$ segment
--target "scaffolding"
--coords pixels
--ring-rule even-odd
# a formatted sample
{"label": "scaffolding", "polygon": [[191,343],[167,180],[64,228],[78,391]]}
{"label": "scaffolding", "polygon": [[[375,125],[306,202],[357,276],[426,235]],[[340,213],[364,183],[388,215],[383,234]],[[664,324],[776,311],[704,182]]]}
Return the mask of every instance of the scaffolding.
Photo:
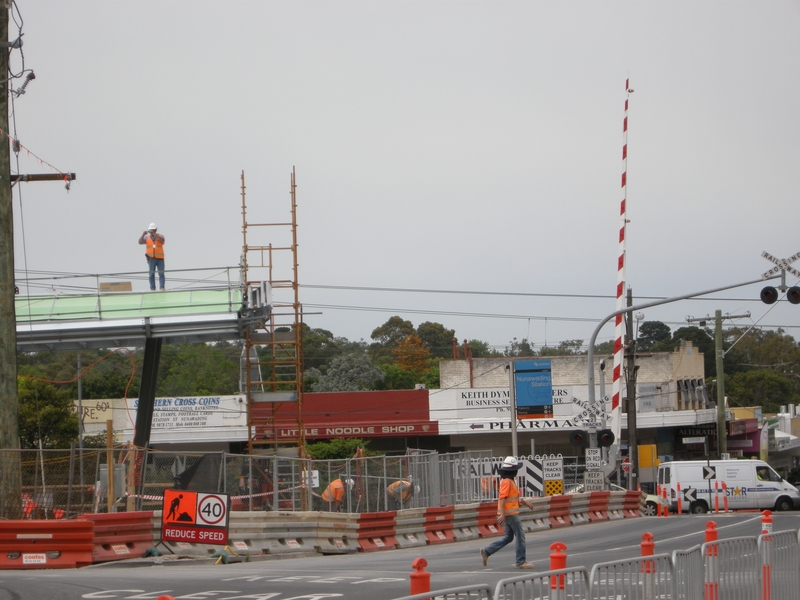
{"label": "scaffolding", "polygon": [[[241,181],[243,249],[242,254],[242,276],[251,306],[267,302],[271,307],[270,319],[257,329],[248,327],[242,356],[243,386],[248,399],[248,450],[250,454],[276,454],[305,456],[305,431],[302,418],[303,390],[302,307],[299,301],[298,282],[296,181],[293,167],[290,179],[291,221],[287,222],[248,222],[245,175],[242,171]],[[278,239],[286,243],[275,243]]]}

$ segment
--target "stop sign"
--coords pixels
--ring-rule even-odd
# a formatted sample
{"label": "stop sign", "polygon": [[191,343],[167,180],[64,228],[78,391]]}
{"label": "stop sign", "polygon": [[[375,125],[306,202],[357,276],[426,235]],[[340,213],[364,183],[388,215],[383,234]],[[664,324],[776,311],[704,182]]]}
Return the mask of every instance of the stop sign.
{"label": "stop sign", "polygon": [[629,473],[630,471],[630,461],[629,457],[626,457],[622,462],[621,466],[624,472]]}

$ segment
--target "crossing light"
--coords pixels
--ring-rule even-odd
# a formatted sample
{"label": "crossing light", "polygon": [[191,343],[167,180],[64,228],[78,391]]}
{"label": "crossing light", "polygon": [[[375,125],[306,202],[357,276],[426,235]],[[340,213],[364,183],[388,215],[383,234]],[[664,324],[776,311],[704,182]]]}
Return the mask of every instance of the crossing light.
{"label": "crossing light", "polygon": [[615,442],[615,437],[613,431],[609,429],[601,429],[597,434],[598,445],[601,447],[609,447]]}
{"label": "crossing light", "polygon": [[589,436],[588,432],[581,430],[571,432],[570,437],[570,443],[574,446],[581,448],[586,447],[589,441]]}
{"label": "crossing light", "polygon": [[800,287],[796,286],[792,286],[787,290],[786,297],[789,302],[793,304],[800,304]]}
{"label": "crossing light", "polygon": [[778,292],[776,288],[771,286],[767,286],[762,289],[760,294],[760,298],[763,303],[768,304],[772,304],[776,302],[778,298]]}

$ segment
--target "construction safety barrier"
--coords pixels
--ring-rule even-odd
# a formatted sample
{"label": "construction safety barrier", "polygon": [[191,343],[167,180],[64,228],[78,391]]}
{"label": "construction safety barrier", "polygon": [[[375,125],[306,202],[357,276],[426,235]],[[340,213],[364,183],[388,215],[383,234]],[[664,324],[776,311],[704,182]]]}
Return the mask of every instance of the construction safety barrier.
{"label": "construction safety barrier", "polygon": [[[609,520],[623,519],[625,517],[624,513],[625,499],[628,492],[620,491],[609,491],[608,509],[607,513],[609,517]],[[633,492],[636,494],[644,495],[640,492]]]}
{"label": "construction safety barrier", "polygon": [[642,516],[645,506],[645,500],[646,496],[640,492],[636,491],[628,491],[624,493],[622,509],[622,513],[625,518]]}
{"label": "construction safety barrier", "polygon": [[[502,535],[504,529],[496,522],[497,501],[370,513],[349,513],[266,511],[233,511],[229,513],[227,546],[161,540],[161,510],[120,513],[86,514],[75,520],[36,521],[32,520],[0,522],[0,541],[7,553],[0,552],[0,568],[71,567],[144,556],[150,548],[181,556],[208,557],[224,551],[239,555],[285,554],[307,552],[330,554],[372,551],[421,546]],[[623,503],[627,501],[625,516],[635,516],[636,493],[613,492],[531,498],[532,510],[522,509],[519,517],[526,532],[589,522],[615,509],[623,517]],[[611,508],[615,501],[620,509]]]}
{"label": "construction safety barrier", "polygon": [[85,520],[55,520],[43,521],[21,520],[0,521],[0,569],[74,568],[92,564],[94,546],[93,522]]}
{"label": "construction safety barrier", "polygon": [[135,512],[84,514],[80,519],[90,521],[93,525],[92,530],[94,547],[92,552],[93,562],[96,563],[142,557],[148,549],[154,546],[153,511],[135,511]]}

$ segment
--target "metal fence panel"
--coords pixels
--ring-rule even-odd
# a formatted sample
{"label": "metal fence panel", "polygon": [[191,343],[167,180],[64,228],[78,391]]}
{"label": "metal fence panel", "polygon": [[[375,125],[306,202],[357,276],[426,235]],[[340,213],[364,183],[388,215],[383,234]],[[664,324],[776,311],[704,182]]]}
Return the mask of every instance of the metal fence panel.
{"label": "metal fence panel", "polygon": [[792,600],[800,596],[800,551],[798,547],[798,531],[791,530],[765,534],[758,537],[758,546],[761,557],[762,567],[762,584],[764,592],[763,597],[772,600]]}
{"label": "metal fence panel", "polygon": [[704,575],[701,545],[697,545],[687,550],[677,550],[673,552],[672,559],[674,570],[674,580],[675,600],[693,600],[703,598],[704,582]]}
{"label": "metal fence panel", "polygon": [[760,596],[761,578],[761,561],[756,537],[739,537],[704,543],[701,549],[704,558],[706,594],[721,600],[751,600]]}
{"label": "metal fence panel", "polygon": [[500,580],[496,585],[494,593],[494,600],[585,600],[589,589],[589,579],[586,569],[582,567],[576,567],[567,569],[555,570]]}
{"label": "metal fence panel", "polygon": [[674,598],[674,574],[673,565],[669,555],[662,554],[619,561],[614,561],[596,564],[591,570],[589,598],[593,600],[616,600],[621,597],[630,600],[654,600],[658,598]]}

